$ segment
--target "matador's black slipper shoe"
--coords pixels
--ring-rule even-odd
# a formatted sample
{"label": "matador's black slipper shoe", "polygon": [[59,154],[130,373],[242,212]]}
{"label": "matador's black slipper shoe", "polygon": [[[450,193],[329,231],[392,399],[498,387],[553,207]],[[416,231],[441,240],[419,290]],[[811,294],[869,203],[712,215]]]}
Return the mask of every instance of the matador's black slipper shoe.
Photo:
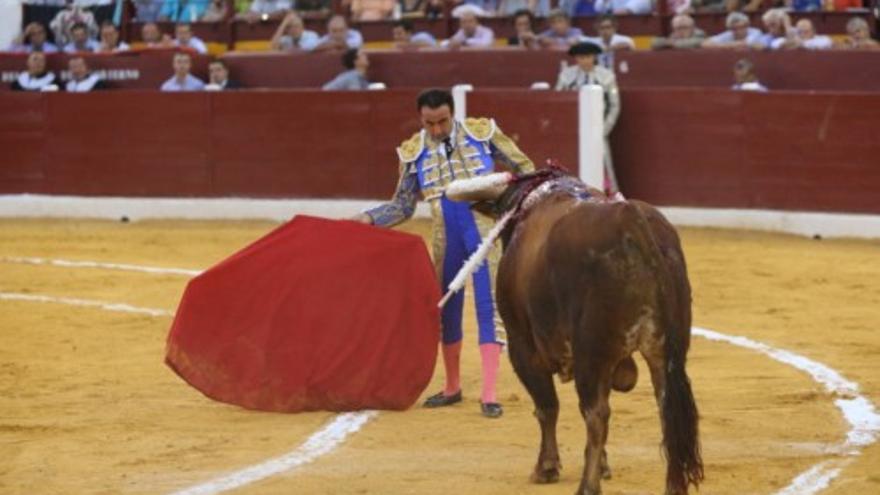
{"label": "matador's black slipper shoe", "polygon": [[481,411],[483,416],[490,418],[497,418],[503,416],[503,409],[500,403],[481,403]]}
{"label": "matador's black slipper shoe", "polygon": [[449,396],[445,395],[442,391],[426,399],[424,403],[424,407],[433,408],[447,406],[457,403],[462,401],[462,394],[460,390],[454,394]]}

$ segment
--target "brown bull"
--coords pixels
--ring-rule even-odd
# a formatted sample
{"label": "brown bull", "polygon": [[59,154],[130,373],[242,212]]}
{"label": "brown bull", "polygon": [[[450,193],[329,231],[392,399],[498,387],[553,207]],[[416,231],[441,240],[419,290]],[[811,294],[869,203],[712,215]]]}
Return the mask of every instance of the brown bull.
{"label": "brown bull", "polygon": [[600,477],[610,477],[605,451],[610,413],[609,400],[610,390],[629,391],[635,386],[638,371],[631,355],[638,350],[648,364],[662,423],[663,443],[667,461],[666,494],[687,494],[689,483],[697,487],[704,477],[698,437],[698,414],[685,367],[690,335],[691,297],[685,262],[676,230],[654,207],[639,201],[612,201],[573,178],[554,170],[517,178],[504,187],[464,194],[452,199],[482,199],[498,216],[515,209],[516,213],[501,235],[505,246],[497,277],[497,303],[508,333],[510,358],[516,373],[534,401],[541,430],[540,452],[531,480],[539,484],[558,481],[560,466],[556,435],[559,404],[552,376],[555,372],[565,381],[573,376],[587,430],[584,471],[577,494],[600,494]]}

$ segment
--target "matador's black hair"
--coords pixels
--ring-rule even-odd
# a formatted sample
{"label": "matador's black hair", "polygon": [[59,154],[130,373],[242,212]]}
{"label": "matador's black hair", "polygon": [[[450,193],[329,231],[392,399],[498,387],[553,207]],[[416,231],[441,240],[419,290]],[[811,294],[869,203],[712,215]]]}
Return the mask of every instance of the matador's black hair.
{"label": "matador's black hair", "polygon": [[444,105],[449,105],[450,111],[454,111],[454,105],[452,96],[450,92],[442,89],[432,88],[424,91],[417,97],[417,111],[421,111],[422,107],[427,107],[431,109],[436,109],[441,107]]}

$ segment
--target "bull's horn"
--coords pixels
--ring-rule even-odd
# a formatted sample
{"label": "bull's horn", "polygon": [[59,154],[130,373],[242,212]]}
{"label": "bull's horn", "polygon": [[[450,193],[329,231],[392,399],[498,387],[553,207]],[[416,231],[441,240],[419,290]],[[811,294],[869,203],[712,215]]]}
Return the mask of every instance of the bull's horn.
{"label": "bull's horn", "polygon": [[514,179],[514,175],[508,172],[500,172],[467,179],[461,179],[451,182],[446,189],[446,195],[450,200],[457,201],[484,201],[497,199],[505,190],[510,182]]}

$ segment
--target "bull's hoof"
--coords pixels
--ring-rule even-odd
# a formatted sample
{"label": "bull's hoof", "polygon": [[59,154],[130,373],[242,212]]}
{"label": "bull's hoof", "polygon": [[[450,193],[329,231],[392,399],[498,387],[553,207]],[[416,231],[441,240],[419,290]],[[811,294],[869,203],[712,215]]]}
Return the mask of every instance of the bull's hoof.
{"label": "bull's hoof", "polygon": [[549,484],[558,482],[559,478],[559,469],[555,467],[546,469],[536,468],[530,477],[530,482],[537,484]]}
{"label": "bull's hoof", "polygon": [[612,472],[610,468],[607,464],[603,464],[600,468],[601,473],[600,473],[603,480],[610,480],[612,477]]}

